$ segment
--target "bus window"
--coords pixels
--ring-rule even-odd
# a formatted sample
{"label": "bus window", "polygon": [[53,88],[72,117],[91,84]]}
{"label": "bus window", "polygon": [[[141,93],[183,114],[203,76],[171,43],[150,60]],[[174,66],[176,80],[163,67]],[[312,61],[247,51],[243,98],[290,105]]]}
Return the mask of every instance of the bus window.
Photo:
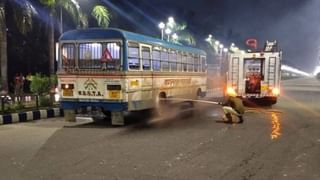
{"label": "bus window", "polygon": [[202,56],[201,57],[201,61],[202,67],[201,65],[202,69],[202,72],[206,72],[206,57]]}
{"label": "bus window", "polygon": [[199,57],[197,54],[194,58],[194,72],[198,72],[199,70],[200,63],[199,58]]}
{"label": "bus window", "polygon": [[187,71],[187,56],[188,55],[184,54],[182,56],[182,71],[185,72]]}
{"label": "bus window", "polygon": [[128,57],[129,67],[130,69],[134,69],[139,70],[140,68],[139,50],[139,47],[137,46],[129,46],[128,49]]}
{"label": "bus window", "polygon": [[61,64],[63,68],[70,68],[75,66],[75,45],[73,44],[63,44],[62,47],[61,56],[62,60],[62,64]]}
{"label": "bus window", "polygon": [[181,65],[181,60],[182,56],[180,52],[178,52],[177,57],[177,69],[178,73],[179,71],[183,71],[181,69],[182,66]]}
{"label": "bus window", "polygon": [[161,51],[157,50],[154,49],[152,53],[153,61],[153,70],[156,71],[160,71],[160,58],[161,60],[160,52]]}
{"label": "bus window", "polygon": [[142,56],[143,70],[150,70],[151,68],[151,59],[150,48],[148,47],[142,47]]}
{"label": "bus window", "polygon": [[177,70],[177,55],[175,51],[171,51],[169,55],[170,67],[170,68],[172,72],[176,72]]}
{"label": "bus window", "polygon": [[161,52],[161,65],[162,71],[169,71],[168,55],[168,53],[166,49],[163,49]]}
{"label": "bus window", "polygon": [[193,72],[193,67],[194,59],[192,54],[188,54],[187,60],[188,68],[188,72]]}
{"label": "bus window", "polygon": [[79,45],[79,68],[82,69],[96,69],[101,68],[101,62],[102,48],[102,44],[100,43],[84,43]]}
{"label": "bus window", "polygon": [[111,42],[109,43],[104,43],[103,46],[103,50],[101,58],[102,68],[102,69],[115,70],[120,70],[121,58],[121,52],[120,43]]}

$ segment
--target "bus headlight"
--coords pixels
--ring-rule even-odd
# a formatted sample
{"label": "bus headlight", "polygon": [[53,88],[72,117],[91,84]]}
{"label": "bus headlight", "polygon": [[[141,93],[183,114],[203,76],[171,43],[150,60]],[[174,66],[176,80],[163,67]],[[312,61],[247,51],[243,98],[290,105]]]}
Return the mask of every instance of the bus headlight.
{"label": "bus headlight", "polygon": [[235,90],[233,89],[235,88],[229,87],[228,86],[226,93],[227,95],[232,96],[237,96],[237,94]]}
{"label": "bus headlight", "polygon": [[278,96],[280,94],[280,90],[277,88],[273,88],[272,90],[272,94],[276,96]]}

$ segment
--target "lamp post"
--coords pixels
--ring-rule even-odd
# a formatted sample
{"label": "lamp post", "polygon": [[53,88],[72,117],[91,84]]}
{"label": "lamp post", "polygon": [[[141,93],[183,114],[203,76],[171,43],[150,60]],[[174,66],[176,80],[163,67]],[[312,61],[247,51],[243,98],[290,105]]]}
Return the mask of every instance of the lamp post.
{"label": "lamp post", "polygon": [[158,26],[161,30],[161,40],[163,40],[164,32],[165,24],[162,22],[160,22]]}
{"label": "lamp post", "polygon": [[165,32],[167,35],[167,40],[169,43],[170,39],[170,36],[171,32],[172,32],[170,28],[167,28],[165,31]]}

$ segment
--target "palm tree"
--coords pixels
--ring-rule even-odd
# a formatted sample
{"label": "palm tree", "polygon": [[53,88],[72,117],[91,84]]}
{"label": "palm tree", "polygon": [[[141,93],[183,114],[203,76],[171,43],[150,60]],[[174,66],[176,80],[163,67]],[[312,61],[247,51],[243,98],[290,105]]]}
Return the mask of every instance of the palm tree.
{"label": "palm tree", "polygon": [[171,23],[172,28],[171,26],[172,31],[177,33],[179,35],[178,39],[173,41],[174,43],[181,44],[185,44],[189,45],[194,46],[196,45],[196,41],[192,34],[187,30],[187,24],[184,22],[180,24],[179,24],[175,22],[172,25]]}
{"label": "palm tree", "polygon": [[[48,40],[49,46],[49,72],[50,74],[54,74],[54,23],[54,17],[60,16],[60,33],[64,32],[63,31],[63,27],[62,26],[63,22],[62,14],[63,10],[69,14],[70,16],[71,14],[72,19],[77,26],[77,28],[84,28],[88,27],[88,18],[86,14],[82,12],[81,8],[77,0],[40,0],[41,3],[46,6],[49,10],[49,21],[48,19],[49,29],[48,36],[49,42]],[[91,14],[97,21],[99,26],[107,27],[109,25],[110,19],[110,14],[107,8],[103,6],[99,5],[95,5],[93,9]]]}
{"label": "palm tree", "polygon": [[24,1],[22,2],[18,5],[13,4],[13,1],[1,0],[0,1],[0,51],[1,79],[2,90],[8,92],[8,78],[7,71],[8,67],[7,50],[7,33],[6,18],[5,13],[6,15],[6,3],[11,3],[15,7],[13,8],[14,14],[14,19],[17,24],[17,27],[19,27],[19,31],[23,34],[25,34],[31,30],[32,28],[32,19],[33,15],[37,14],[36,10],[35,9],[28,1]]}

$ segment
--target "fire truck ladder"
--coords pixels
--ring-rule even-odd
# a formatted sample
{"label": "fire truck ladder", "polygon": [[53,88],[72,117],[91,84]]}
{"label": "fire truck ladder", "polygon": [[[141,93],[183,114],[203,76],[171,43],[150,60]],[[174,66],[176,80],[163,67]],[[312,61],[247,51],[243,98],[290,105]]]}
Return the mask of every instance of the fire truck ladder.
{"label": "fire truck ladder", "polygon": [[239,58],[232,58],[231,65],[231,76],[229,77],[231,77],[230,81],[231,79],[231,85],[234,86],[235,84],[238,90],[239,80]]}
{"label": "fire truck ladder", "polygon": [[272,57],[270,58],[269,59],[268,70],[268,74],[267,79],[268,77],[268,83],[269,87],[274,87],[275,85],[276,71],[275,73],[276,63],[276,58]]}

